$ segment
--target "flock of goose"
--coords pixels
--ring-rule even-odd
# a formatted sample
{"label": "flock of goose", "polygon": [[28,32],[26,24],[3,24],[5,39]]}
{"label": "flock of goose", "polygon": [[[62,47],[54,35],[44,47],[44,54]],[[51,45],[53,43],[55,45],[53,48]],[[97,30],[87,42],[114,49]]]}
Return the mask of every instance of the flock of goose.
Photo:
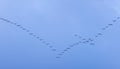
{"label": "flock of goose", "polygon": [[[104,33],[101,32],[97,33],[94,37],[90,38],[86,38],[88,39],[82,37],[77,34],[73,35],[76,37],[80,39],[80,40],[75,43],[74,43],[70,45],[59,53],[57,54],[56,58],[60,58],[68,51],[72,49],[72,48],[81,44],[84,44],[95,45],[95,42],[94,41],[99,37],[103,35],[103,34]],[[0,20],[4,21],[13,25],[19,28],[27,33],[31,36],[35,38],[45,45],[49,47],[51,50],[51,51],[55,51],[58,49],[54,48],[54,47],[55,46],[51,45],[52,44],[48,42],[40,37],[34,33],[32,32],[28,29],[19,24],[13,22],[9,20],[4,18],[0,18]],[[113,19],[113,23],[108,24],[104,27],[100,29],[103,31],[104,31],[113,26],[120,18],[120,17],[117,17],[114,21]]]}

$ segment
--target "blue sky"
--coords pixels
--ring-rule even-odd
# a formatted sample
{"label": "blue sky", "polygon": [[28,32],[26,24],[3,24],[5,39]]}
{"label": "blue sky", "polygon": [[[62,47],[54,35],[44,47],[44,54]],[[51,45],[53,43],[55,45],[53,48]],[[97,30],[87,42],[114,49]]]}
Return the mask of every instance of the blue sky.
{"label": "blue sky", "polygon": [[[119,48],[120,50],[120,42],[119,44],[120,39],[119,34],[120,24],[118,19],[114,24],[113,20],[115,20],[120,14],[120,1],[118,0],[0,0],[0,18],[3,18],[11,21],[15,23],[19,24],[23,27],[28,29],[33,33],[43,39],[45,39],[43,41],[39,41],[37,38],[30,35],[29,36],[29,32],[27,32],[18,27],[3,20],[0,20],[0,69],[119,69],[120,67],[120,54]],[[65,50],[71,45],[81,40],[79,36],[86,39],[91,38],[95,40],[92,42],[96,44],[92,46],[93,45],[87,44],[81,43],[73,47],[62,55],[60,59],[56,59],[56,56]],[[114,25],[109,27],[104,31],[100,29],[104,28],[109,24],[113,24]],[[102,33],[102,36],[98,37],[95,37],[97,33]],[[50,46],[45,44],[47,42],[52,46],[54,47],[50,48]],[[74,37],[76,33],[77,37]],[[53,49],[57,49],[54,52]]]}

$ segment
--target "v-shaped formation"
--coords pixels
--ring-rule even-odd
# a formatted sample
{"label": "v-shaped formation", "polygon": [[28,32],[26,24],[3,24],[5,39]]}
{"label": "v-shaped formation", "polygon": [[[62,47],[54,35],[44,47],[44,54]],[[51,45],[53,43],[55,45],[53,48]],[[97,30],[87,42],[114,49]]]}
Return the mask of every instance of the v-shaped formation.
{"label": "v-shaped formation", "polygon": [[[99,32],[93,37],[87,38],[87,39],[82,37],[77,34],[74,35],[74,36],[79,38],[80,40],[72,44],[71,44],[66,48],[59,53],[57,54],[56,58],[60,58],[64,55],[65,55],[66,52],[70,50],[74,47],[78,45],[83,44],[95,45],[96,44],[92,41],[94,41],[99,37],[103,35],[103,32]],[[48,47],[53,51],[56,51],[58,49],[54,48],[54,46],[50,44],[52,43],[50,43],[44,39],[40,37],[30,30],[26,28],[19,24],[13,22],[9,20],[4,18],[0,18],[0,20],[4,21],[17,27],[29,34],[31,36],[35,38]],[[117,23],[117,22],[120,18],[120,17],[117,17],[114,21],[113,19],[113,23],[108,24],[104,27],[100,29],[103,31],[107,31],[106,30],[111,27],[116,23]]]}

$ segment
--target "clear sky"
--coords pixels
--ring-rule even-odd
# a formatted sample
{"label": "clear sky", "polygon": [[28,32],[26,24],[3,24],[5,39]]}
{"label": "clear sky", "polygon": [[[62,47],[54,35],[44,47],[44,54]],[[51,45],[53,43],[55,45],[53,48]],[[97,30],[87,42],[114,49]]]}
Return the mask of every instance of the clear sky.
{"label": "clear sky", "polygon": [[120,69],[120,35],[120,22],[119,18],[120,14],[120,1],[118,0],[0,0],[0,69]]}

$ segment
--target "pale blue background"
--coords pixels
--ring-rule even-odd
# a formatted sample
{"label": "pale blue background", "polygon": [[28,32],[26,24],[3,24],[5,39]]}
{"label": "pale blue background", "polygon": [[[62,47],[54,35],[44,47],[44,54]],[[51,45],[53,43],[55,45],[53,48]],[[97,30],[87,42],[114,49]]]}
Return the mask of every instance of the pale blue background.
{"label": "pale blue background", "polygon": [[12,21],[22,25],[28,28],[52,44],[58,50],[55,52],[51,51],[50,49],[40,42],[27,34],[27,33],[12,25],[0,20],[0,69],[120,69],[120,22],[117,23],[112,27],[105,31],[103,36],[98,39],[97,38],[96,45],[94,46],[84,45],[80,45],[75,47],[68,52],[60,59],[55,59],[56,55],[69,45],[79,40],[78,38],[74,37],[74,34],[78,34],[86,38],[91,37],[92,37],[98,32],[102,30],[100,29],[109,23],[112,23],[112,20],[120,14],[120,1],[118,0],[0,0],[0,17],[6,18]]}

